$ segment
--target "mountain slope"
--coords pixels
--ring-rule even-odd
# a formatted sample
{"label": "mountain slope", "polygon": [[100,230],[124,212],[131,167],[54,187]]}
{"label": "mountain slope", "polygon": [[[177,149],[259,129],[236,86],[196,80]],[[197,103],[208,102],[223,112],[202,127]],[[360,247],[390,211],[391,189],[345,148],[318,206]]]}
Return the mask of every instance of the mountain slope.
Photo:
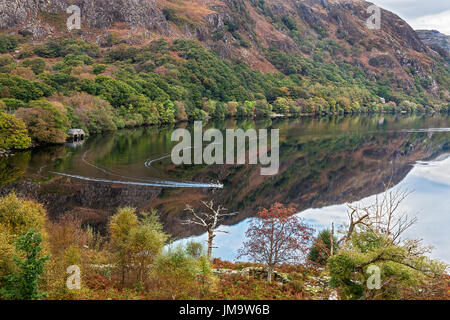
{"label": "mountain slope", "polygon": [[[447,111],[450,105],[450,65],[439,53],[425,45],[407,23],[391,12],[382,9],[380,30],[369,30],[367,26],[369,2],[358,0],[225,0],[221,1],[185,0],[46,0],[0,0],[0,53],[4,53],[0,60],[0,107],[24,119],[29,129],[33,121],[29,113],[18,109],[31,108],[42,118],[46,103],[51,103],[67,121],[60,121],[56,131],[75,125],[92,132],[100,132],[118,127],[174,122],[180,120],[230,116],[266,116],[273,112],[288,114],[308,114],[366,112],[403,112],[433,110]],[[80,6],[82,29],[68,32],[66,26],[68,15],[65,10],[71,3]],[[80,98],[90,105],[89,113],[79,105]],[[93,113],[102,104],[102,115],[108,115],[108,120]],[[44,103],[29,103],[44,98]]]}
{"label": "mountain slope", "polygon": [[[443,34],[438,31],[434,30],[416,30],[416,32],[423,43],[434,49],[438,48],[437,50],[435,50],[443,56],[446,57],[450,56],[450,36]],[[443,49],[446,54],[439,50],[439,49]]]}

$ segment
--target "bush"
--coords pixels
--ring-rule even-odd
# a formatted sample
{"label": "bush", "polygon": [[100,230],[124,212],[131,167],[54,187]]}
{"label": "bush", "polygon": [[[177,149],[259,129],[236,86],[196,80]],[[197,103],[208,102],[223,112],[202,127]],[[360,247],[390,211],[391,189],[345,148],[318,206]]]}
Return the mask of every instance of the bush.
{"label": "bush", "polygon": [[93,73],[96,75],[98,75],[102,73],[108,66],[104,64],[97,64],[93,66]]}
{"label": "bush", "polygon": [[70,54],[83,54],[87,55],[91,57],[98,57],[100,51],[99,47],[95,44],[89,43],[85,41],[81,40],[64,38],[57,38],[55,39],[51,39],[44,44],[36,46],[34,49],[35,54],[41,57],[48,58],[64,57]]}
{"label": "bush", "polygon": [[13,51],[17,48],[17,43],[18,45],[17,38],[14,36],[0,33],[0,53],[5,53]]}
{"label": "bush", "polygon": [[11,65],[13,65],[15,64],[15,60],[11,55],[7,54],[3,54],[1,55],[0,56],[0,72],[4,72],[7,73],[6,69],[12,69]]}
{"label": "bush", "polygon": [[[350,239],[350,243],[344,248],[339,250],[337,254],[329,258],[327,268],[330,272],[332,286],[340,289],[342,297],[348,299],[360,299],[375,296],[379,299],[399,299],[401,292],[407,289],[417,289],[430,278],[441,276],[445,273],[446,265],[438,261],[434,261],[420,254],[422,248],[410,250],[409,245],[415,241],[404,240],[405,246],[391,244],[391,239],[383,234],[378,234],[367,230],[353,235]],[[380,270],[381,288],[376,291],[367,288],[366,283],[371,274],[368,270],[368,266],[377,266]]]}
{"label": "bush", "polygon": [[48,247],[48,238],[44,228],[46,221],[46,213],[44,208],[39,204],[33,201],[18,198],[15,193],[11,193],[0,198],[0,287],[4,286],[5,277],[11,276],[15,272],[17,272],[17,255],[20,253],[21,249],[17,247],[17,240],[25,233],[31,229],[34,230],[42,235],[44,248]]}
{"label": "bush", "polygon": [[209,285],[211,273],[210,265],[208,259],[204,256],[194,257],[190,254],[190,250],[187,250],[181,246],[176,247],[164,253],[160,254],[155,263],[152,274],[153,283],[157,288],[156,292],[160,295],[158,298],[173,299],[188,299],[199,295],[203,296]]}
{"label": "bush", "polygon": [[22,119],[18,119],[13,115],[6,114],[0,111],[0,149],[25,149],[31,146],[31,140],[28,134],[25,124]]}
{"label": "bush", "polygon": [[22,62],[22,66],[26,67],[30,67],[33,72],[37,75],[42,73],[45,71],[46,63],[44,59],[41,58],[29,59],[30,58],[26,59]]}
{"label": "bush", "polygon": [[31,227],[37,232],[44,233],[44,228],[46,220],[46,212],[43,206],[33,201],[18,198],[15,193],[11,193],[8,195],[0,198],[0,224],[1,232],[13,235],[13,238],[22,233],[28,231]]}
{"label": "bush", "polygon": [[296,292],[302,292],[304,289],[304,281],[295,279],[289,282],[289,286]]}

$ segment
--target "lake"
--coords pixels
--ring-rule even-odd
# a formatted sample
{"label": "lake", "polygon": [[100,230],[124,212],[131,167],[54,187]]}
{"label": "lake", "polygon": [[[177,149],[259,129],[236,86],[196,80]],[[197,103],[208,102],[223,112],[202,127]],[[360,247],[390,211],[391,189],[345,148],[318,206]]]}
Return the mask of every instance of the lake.
{"label": "lake", "polygon": [[211,200],[239,213],[225,220],[221,229],[229,233],[217,235],[213,256],[233,260],[242,242],[248,221],[261,207],[267,207],[277,201],[296,208],[299,216],[318,230],[346,222],[346,204],[358,202],[369,203],[391,182],[398,188],[414,191],[402,204],[401,210],[417,216],[420,221],[407,232],[409,237],[424,239],[424,243],[435,247],[432,256],[450,263],[450,232],[450,115],[379,116],[342,116],[315,118],[209,121],[203,127],[224,130],[228,128],[276,128],[280,130],[280,170],[275,176],[260,176],[260,165],[173,165],[169,156],[175,143],[170,140],[173,129],[180,127],[192,130],[192,125],[187,123],[163,127],[147,127],[123,130],[105,135],[92,136],[85,142],[46,147],[16,153],[12,156],[0,159],[0,193],[5,194],[11,190],[44,203],[52,220],[64,214],[78,215],[84,222],[104,232],[109,218],[120,206],[132,206],[142,210],[157,209],[166,230],[176,239],[205,239],[201,229],[180,224],[189,214],[183,210],[186,204],[197,205],[200,200]]}

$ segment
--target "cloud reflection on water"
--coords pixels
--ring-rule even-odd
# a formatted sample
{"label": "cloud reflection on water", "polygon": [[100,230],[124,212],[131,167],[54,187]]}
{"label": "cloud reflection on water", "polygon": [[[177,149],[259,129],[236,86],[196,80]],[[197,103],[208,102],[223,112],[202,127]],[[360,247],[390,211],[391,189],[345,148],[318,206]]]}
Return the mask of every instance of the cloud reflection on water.
{"label": "cloud reflection on water", "polygon": [[[431,257],[450,263],[450,184],[450,155],[446,154],[432,161],[421,161],[416,163],[405,179],[393,188],[401,188],[415,191],[403,201],[399,210],[417,216],[419,220],[405,235],[409,238],[415,238],[424,239],[423,243],[434,247]],[[329,228],[333,221],[338,227],[347,222],[347,205],[343,204],[330,206],[318,209],[309,209],[297,214],[317,230]],[[234,260],[238,249],[242,243],[248,223],[248,219],[234,226],[223,226],[219,229],[229,232],[225,234],[219,233],[215,240],[218,248],[213,250],[213,256],[228,260]],[[207,234],[203,235],[177,241],[174,245],[193,240],[205,243]],[[369,204],[373,203],[376,195],[374,195],[357,202],[360,203]]]}

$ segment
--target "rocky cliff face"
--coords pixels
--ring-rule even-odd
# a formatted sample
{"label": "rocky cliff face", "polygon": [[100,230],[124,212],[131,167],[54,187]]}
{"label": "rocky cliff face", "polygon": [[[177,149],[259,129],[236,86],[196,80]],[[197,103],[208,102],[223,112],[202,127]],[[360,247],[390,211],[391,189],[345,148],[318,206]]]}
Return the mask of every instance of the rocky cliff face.
{"label": "rocky cliff face", "polygon": [[[0,29],[12,28],[21,26],[27,28],[48,26],[45,17],[41,13],[64,14],[69,6],[74,4],[80,7],[82,14],[81,16],[84,27],[105,29],[112,26],[116,23],[124,23],[130,27],[143,27],[152,30],[157,30],[162,33],[168,32],[169,28],[168,24],[156,1],[138,0],[81,0],[77,1],[65,0],[0,0]],[[50,27],[49,32],[53,32]]]}
{"label": "rocky cliff face", "polygon": [[438,31],[434,30],[416,30],[416,32],[423,43],[427,45],[433,49],[441,53],[439,49],[443,49],[446,52],[447,56],[450,56],[450,36],[443,34]]}

